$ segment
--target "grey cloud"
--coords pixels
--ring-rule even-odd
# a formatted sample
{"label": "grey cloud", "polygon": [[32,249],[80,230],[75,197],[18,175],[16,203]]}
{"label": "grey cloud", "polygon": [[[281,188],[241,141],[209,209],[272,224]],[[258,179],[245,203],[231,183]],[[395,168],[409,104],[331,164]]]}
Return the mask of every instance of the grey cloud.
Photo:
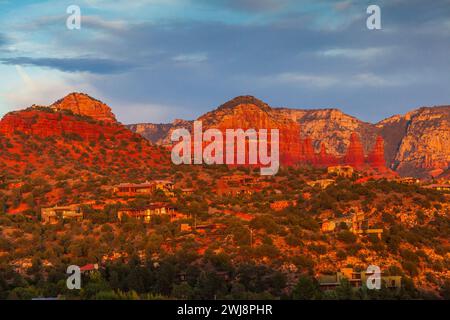
{"label": "grey cloud", "polygon": [[97,74],[111,74],[124,72],[134,68],[129,63],[105,59],[79,58],[42,58],[20,57],[16,57],[12,58],[1,58],[0,62],[4,64],[11,65],[34,66],[51,68],[67,72],[87,72]]}
{"label": "grey cloud", "polygon": [[288,4],[292,2],[292,0],[220,0],[214,1],[206,0],[202,0],[203,2],[213,6],[219,6],[227,8],[234,10],[248,12],[270,12],[279,10],[284,8]]}
{"label": "grey cloud", "polygon": [[7,45],[9,41],[6,36],[0,33],[0,48],[6,45],[6,43]]}

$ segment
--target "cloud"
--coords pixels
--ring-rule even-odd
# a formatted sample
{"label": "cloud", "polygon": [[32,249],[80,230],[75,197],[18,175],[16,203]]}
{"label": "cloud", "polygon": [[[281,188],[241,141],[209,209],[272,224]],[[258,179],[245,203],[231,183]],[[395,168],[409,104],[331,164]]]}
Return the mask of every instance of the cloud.
{"label": "cloud", "polygon": [[341,1],[335,4],[334,8],[339,11],[346,10],[350,8],[352,4],[352,1],[348,0],[346,1]]}
{"label": "cloud", "polygon": [[[123,31],[127,29],[129,25],[129,23],[123,20],[106,20],[99,16],[93,15],[81,15],[81,28],[89,28],[95,30],[109,31],[110,32]],[[15,26],[15,29],[31,31],[39,30],[42,31],[42,28],[53,27],[58,27],[58,29],[66,26],[67,15],[51,15],[39,17],[31,21],[27,21],[26,23]]]}
{"label": "cloud", "polygon": [[0,33],[0,49],[9,43],[9,41],[7,37],[5,37],[7,36]]}
{"label": "cloud", "polygon": [[106,59],[86,58],[42,58],[20,57],[14,57],[12,58],[0,58],[0,62],[4,64],[10,65],[33,66],[50,68],[68,72],[87,72],[97,74],[111,74],[125,72],[133,68],[133,65],[125,62]]}
{"label": "cloud", "polygon": [[36,73],[34,71],[30,72],[26,68],[19,66],[15,66],[17,77],[13,77],[13,75],[9,73],[9,83],[3,86],[1,98],[3,105],[7,107],[7,111],[14,109],[29,107],[33,104],[44,105],[48,105],[73,91],[80,91],[88,93],[95,97],[100,93],[88,83],[86,82],[83,74],[66,74],[49,70]]}
{"label": "cloud", "polygon": [[404,86],[409,85],[415,81],[413,78],[403,77],[395,75],[385,75],[381,76],[370,72],[345,75],[343,74],[322,74],[318,75],[314,74],[307,74],[301,73],[290,72],[278,74],[272,77],[266,77],[264,81],[268,82],[273,81],[286,85],[299,86],[310,88],[322,89],[333,88],[331,87],[340,88],[389,87]]}
{"label": "cloud", "polygon": [[311,87],[316,87],[321,88],[328,87],[338,84],[338,79],[336,77],[328,75],[319,75],[307,74],[287,72],[286,73],[282,73],[272,78],[277,82],[294,85],[299,85]]}
{"label": "cloud", "polygon": [[98,16],[82,16],[81,21],[81,26],[84,27],[86,26],[98,29],[101,29],[109,31],[123,31],[128,29],[129,23],[125,21],[121,20],[105,20]]}
{"label": "cloud", "polygon": [[229,0],[227,1],[217,1],[220,3],[233,9],[250,12],[270,12],[277,11],[281,9],[286,6],[290,2],[287,0]]}
{"label": "cloud", "polygon": [[318,52],[318,55],[327,58],[332,58],[339,57],[351,59],[365,60],[369,60],[374,59],[380,56],[384,56],[393,50],[389,47],[370,47],[368,48],[336,48],[323,50]]}
{"label": "cloud", "polygon": [[99,9],[118,10],[122,11],[126,8],[127,9],[141,9],[146,6],[163,5],[175,5],[184,3],[187,0],[135,0],[131,1],[127,0],[117,0],[113,1],[107,0],[84,0],[89,7]]}
{"label": "cloud", "polygon": [[[124,101],[116,101],[110,105],[119,120],[123,123],[128,124],[144,122],[157,123],[163,123],[168,122],[168,119],[174,119],[179,118],[183,116],[182,108],[169,105],[149,102],[145,103],[132,103]],[[114,109],[115,105],[120,105],[123,107],[121,108]]]}
{"label": "cloud", "polygon": [[173,57],[172,60],[178,63],[182,63],[191,64],[200,63],[204,62],[208,60],[208,57],[206,53],[194,53],[190,54],[181,54]]}

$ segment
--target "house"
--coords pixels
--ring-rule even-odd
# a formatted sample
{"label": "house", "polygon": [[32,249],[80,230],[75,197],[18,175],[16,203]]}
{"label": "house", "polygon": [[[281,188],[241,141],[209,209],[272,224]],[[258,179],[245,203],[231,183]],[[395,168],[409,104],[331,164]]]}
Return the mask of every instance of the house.
{"label": "house", "polygon": [[217,193],[220,195],[229,195],[233,196],[242,195],[249,195],[253,194],[254,190],[258,187],[257,180],[255,177],[249,175],[239,174],[233,174],[235,175],[221,177],[217,182]]}
{"label": "house", "polygon": [[133,196],[141,194],[152,194],[159,190],[163,191],[166,196],[173,196],[174,182],[167,180],[156,180],[152,181],[146,181],[143,183],[134,184],[136,183],[122,183],[118,185],[114,186],[113,190],[117,195],[124,196]]}
{"label": "house", "polygon": [[99,269],[99,265],[97,263],[95,264],[88,264],[84,266],[80,267],[80,269],[81,273],[88,274],[92,273],[98,270]]}
{"label": "house", "polygon": [[320,180],[310,181],[306,183],[310,186],[313,187],[319,186],[320,188],[325,189],[329,186],[335,183],[335,180],[331,179],[322,179]]}
{"label": "house", "polygon": [[[347,279],[353,288],[360,288],[366,284],[368,277],[373,275],[373,273],[368,273],[364,271],[358,272],[355,271],[351,268],[342,268],[340,271],[333,275],[322,275],[318,277],[319,284],[321,289],[326,290],[333,290],[340,286],[342,279]],[[382,282],[387,288],[392,289],[401,289],[401,276],[385,276],[384,277],[382,273],[381,278]]]}
{"label": "house", "polygon": [[441,191],[450,192],[450,184],[432,184],[430,185],[424,186],[424,188],[429,189],[438,190],[436,191]]}
{"label": "house", "polygon": [[83,221],[83,213],[79,205],[73,204],[74,205],[62,206],[58,206],[47,208],[41,208],[41,217],[42,223],[47,224],[55,224],[61,221],[68,220]]}
{"label": "house", "polygon": [[218,195],[238,196],[241,195],[252,195],[253,193],[254,192],[250,189],[244,186],[240,187],[231,187],[219,188],[217,191]]}
{"label": "house", "polygon": [[114,192],[119,195],[128,195],[147,194],[151,194],[154,192],[155,188],[153,182],[146,181],[146,182],[138,184],[130,183],[122,183],[114,187]]}
{"label": "house", "polygon": [[357,230],[353,233],[358,234],[375,234],[381,241],[382,232],[383,234],[383,229],[377,228],[378,229],[373,229],[369,228],[367,229]]}
{"label": "house", "polygon": [[192,188],[183,188],[182,190],[181,188],[182,195],[187,196],[192,195],[194,193],[194,189]]}
{"label": "house", "polygon": [[398,182],[404,184],[412,185],[415,184],[419,184],[420,182],[420,180],[416,178],[410,177],[405,177],[395,180]]}
{"label": "house", "polygon": [[349,166],[331,166],[327,168],[328,175],[329,174],[334,174],[338,176],[349,178],[351,178],[353,175],[354,170],[353,167]]}
{"label": "house", "polygon": [[351,216],[346,216],[338,218],[328,220],[328,219],[323,221],[321,227],[321,231],[324,232],[332,232],[334,231],[343,224],[347,226],[347,228],[351,229],[353,224],[352,223],[353,217]]}
{"label": "house", "polygon": [[124,216],[141,220],[145,223],[150,223],[152,216],[158,216],[167,215],[172,218],[175,214],[175,210],[171,205],[160,203],[155,203],[148,206],[139,208],[132,208],[120,209],[118,212],[118,218],[121,222]]}
{"label": "house", "polygon": [[233,174],[235,175],[225,176],[221,177],[221,181],[229,186],[234,187],[245,185],[246,186],[251,186],[255,184],[256,180],[256,178],[252,176],[248,175],[240,174]]}
{"label": "house", "polygon": [[168,180],[157,180],[153,181],[155,189],[155,191],[157,190],[161,190],[167,196],[173,196],[174,194],[173,192],[174,188],[174,184],[172,181]]}

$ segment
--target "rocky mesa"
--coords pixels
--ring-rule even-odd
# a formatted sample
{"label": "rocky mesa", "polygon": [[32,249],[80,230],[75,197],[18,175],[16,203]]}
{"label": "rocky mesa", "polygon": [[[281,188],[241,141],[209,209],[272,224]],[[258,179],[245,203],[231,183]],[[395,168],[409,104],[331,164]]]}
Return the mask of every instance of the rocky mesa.
{"label": "rocky mesa", "polygon": [[[288,162],[302,161],[320,165],[339,163],[346,163],[359,167],[365,164],[381,170],[385,167],[396,171],[403,176],[412,176],[424,178],[436,177],[449,171],[450,106],[426,107],[412,111],[403,116],[397,115],[375,124],[362,121],[337,109],[303,109],[273,108],[255,97],[249,96],[241,96],[228,101],[216,109],[199,117],[208,126],[251,128],[259,128],[264,125],[281,127],[283,133],[282,146],[283,150],[289,153]],[[141,124],[128,126],[131,130],[141,134],[146,138],[157,144],[170,144],[170,134],[175,128],[182,127],[191,128],[191,121],[179,120],[170,124]]]}

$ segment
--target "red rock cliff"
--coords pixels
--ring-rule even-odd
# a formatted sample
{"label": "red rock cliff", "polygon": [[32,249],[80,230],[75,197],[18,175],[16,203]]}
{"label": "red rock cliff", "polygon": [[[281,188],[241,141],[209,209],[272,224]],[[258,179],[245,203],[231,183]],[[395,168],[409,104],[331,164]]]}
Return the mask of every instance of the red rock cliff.
{"label": "red rock cliff", "polygon": [[350,137],[350,143],[348,147],[347,152],[344,158],[344,163],[350,165],[355,168],[360,168],[364,166],[365,161],[363,147],[359,137],[356,133],[353,132]]}
{"label": "red rock cliff", "polygon": [[372,151],[370,153],[368,157],[368,163],[369,163],[371,167],[382,170],[386,169],[386,165],[384,153],[384,141],[382,137],[378,136],[375,144]]}
{"label": "red rock cliff", "polygon": [[56,110],[69,110],[76,114],[88,116],[101,121],[116,121],[115,115],[112,113],[111,108],[102,102],[93,98],[86,94],[80,93],[72,93],[61,99],[56,102],[49,107]]}

